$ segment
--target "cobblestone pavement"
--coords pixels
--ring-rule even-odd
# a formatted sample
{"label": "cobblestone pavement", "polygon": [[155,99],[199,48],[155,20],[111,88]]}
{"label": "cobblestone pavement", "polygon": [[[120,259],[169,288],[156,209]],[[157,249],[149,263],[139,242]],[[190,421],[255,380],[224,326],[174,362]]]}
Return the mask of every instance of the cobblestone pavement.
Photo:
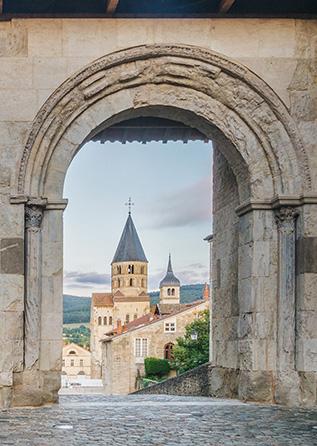
{"label": "cobblestone pavement", "polygon": [[312,446],[317,445],[317,410],[288,409],[274,406],[267,406],[204,398],[146,395],[111,397],[99,395],[60,396],[60,404],[36,409],[14,409],[0,411],[0,445],[31,446],[86,446],[93,445],[138,446],[144,445],[167,446],[183,445],[188,446],[220,446],[224,445],[263,446]]}

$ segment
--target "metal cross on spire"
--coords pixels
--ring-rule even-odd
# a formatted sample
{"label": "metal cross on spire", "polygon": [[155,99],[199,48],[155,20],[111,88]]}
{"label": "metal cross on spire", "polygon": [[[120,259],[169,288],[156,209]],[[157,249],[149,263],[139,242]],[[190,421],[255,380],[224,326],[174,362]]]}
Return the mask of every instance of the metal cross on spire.
{"label": "metal cross on spire", "polygon": [[129,215],[131,215],[131,207],[135,205],[134,204],[131,199],[131,197],[129,197],[128,202],[124,204],[127,206],[128,206],[129,211]]}

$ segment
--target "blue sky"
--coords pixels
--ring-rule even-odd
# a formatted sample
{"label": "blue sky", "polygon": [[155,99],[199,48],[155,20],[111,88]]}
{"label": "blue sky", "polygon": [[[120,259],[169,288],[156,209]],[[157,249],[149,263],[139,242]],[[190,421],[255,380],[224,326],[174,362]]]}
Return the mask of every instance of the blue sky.
{"label": "blue sky", "polygon": [[125,204],[130,196],[135,204],[132,209],[132,216],[149,263],[149,290],[158,289],[158,284],[165,272],[169,253],[171,251],[174,271],[183,284],[203,282],[208,279],[208,247],[203,238],[211,232],[211,186],[212,152],[211,144],[200,142],[170,142],[166,144],[154,142],[145,144],[135,143],[112,143],[102,144],[95,142],[89,142],[82,148],[73,161],[67,173],[64,191],[64,196],[70,200],[64,215],[64,293],[88,297],[94,291],[110,291],[110,265],[127,217],[128,210]]}

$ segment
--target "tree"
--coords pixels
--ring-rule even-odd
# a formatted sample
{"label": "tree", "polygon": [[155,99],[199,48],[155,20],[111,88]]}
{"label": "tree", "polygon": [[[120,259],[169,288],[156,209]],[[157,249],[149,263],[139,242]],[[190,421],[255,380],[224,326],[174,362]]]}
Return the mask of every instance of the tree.
{"label": "tree", "polygon": [[184,372],[205,363],[209,361],[209,334],[210,330],[209,319],[209,310],[205,310],[199,313],[199,318],[188,324],[185,328],[185,336],[178,338],[173,350],[173,354],[174,358],[172,366],[180,373]]}

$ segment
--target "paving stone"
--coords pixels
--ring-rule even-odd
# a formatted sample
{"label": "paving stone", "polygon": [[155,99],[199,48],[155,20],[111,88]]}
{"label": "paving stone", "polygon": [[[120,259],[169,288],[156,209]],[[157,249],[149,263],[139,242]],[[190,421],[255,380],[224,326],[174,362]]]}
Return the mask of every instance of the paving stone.
{"label": "paving stone", "polygon": [[60,404],[34,409],[12,409],[0,411],[1,426],[0,433],[0,446],[59,446],[63,444],[70,446],[111,445],[122,446],[174,446],[178,445],[189,446],[289,446],[317,446],[317,410],[297,409],[290,409],[277,406],[246,404],[237,401],[195,397],[185,397],[162,395],[140,395],[118,396],[88,395],[70,395],[60,397]]}

